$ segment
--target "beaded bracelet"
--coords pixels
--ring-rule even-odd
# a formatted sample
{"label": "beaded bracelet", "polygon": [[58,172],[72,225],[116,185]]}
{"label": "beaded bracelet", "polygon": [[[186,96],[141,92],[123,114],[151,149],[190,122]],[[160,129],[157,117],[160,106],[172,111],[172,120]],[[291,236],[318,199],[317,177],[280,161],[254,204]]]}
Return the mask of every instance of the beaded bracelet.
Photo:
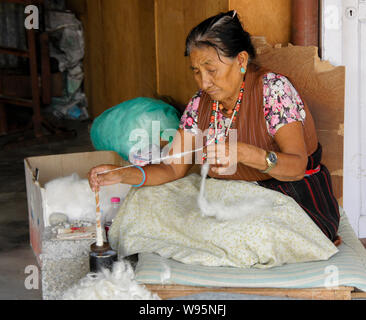
{"label": "beaded bracelet", "polygon": [[146,175],[144,169],[142,167],[135,165],[134,167],[138,168],[142,173],[143,174],[143,178],[142,182],[138,185],[132,185],[132,187],[136,187],[137,188],[141,187],[145,184],[146,180]]}

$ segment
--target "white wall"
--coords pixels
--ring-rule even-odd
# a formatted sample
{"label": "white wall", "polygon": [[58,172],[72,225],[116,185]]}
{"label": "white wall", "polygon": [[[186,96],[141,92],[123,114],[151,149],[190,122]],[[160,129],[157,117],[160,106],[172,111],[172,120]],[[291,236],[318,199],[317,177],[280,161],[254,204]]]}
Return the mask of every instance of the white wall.
{"label": "white wall", "polygon": [[321,49],[322,59],[328,60],[334,65],[346,65],[345,104],[344,135],[344,166],[343,189],[343,206],[353,228],[359,237],[366,237],[366,219],[360,216],[366,216],[366,125],[366,110],[365,106],[366,102],[366,0],[321,0],[321,7]]}
{"label": "white wall", "polygon": [[359,22],[360,55],[359,54],[360,67],[359,65],[360,74],[359,79],[360,87],[359,85],[360,95],[360,110],[361,118],[360,116],[361,136],[361,148],[360,153],[361,155],[360,159],[361,165],[360,171],[361,187],[361,199],[362,203],[361,208],[361,217],[359,221],[359,238],[366,238],[366,122],[365,124],[366,116],[366,0],[362,0],[364,1],[359,1],[359,10],[358,14]]}

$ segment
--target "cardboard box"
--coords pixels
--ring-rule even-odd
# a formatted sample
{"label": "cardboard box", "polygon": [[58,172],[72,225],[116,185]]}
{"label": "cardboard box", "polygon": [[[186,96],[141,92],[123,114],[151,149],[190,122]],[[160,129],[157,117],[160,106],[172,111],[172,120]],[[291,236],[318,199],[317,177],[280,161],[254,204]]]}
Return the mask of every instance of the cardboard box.
{"label": "cardboard box", "polygon": [[[105,164],[126,165],[127,163],[117,153],[110,151],[98,151],[94,152],[54,155],[27,158],[24,160],[28,208],[29,220],[30,242],[34,253],[37,259],[38,264],[42,269],[42,260],[40,256],[42,253],[42,242],[45,230],[48,223],[45,218],[47,215],[47,209],[44,185],[48,182],[54,179],[71,175],[73,173],[77,173],[82,179],[87,178],[88,173],[91,168],[101,164]],[[35,176],[38,168],[38,180]]]}
{"label": "cardboard box", "polygon": [[[45,300],[58,300],[62,298],[65,291],[84,277],[90,271],[89,264],[89,258],[90,246],[96,239],[62,240],[56,239],[51,230],[46,219],[48,212],[46,194],[44,186],[48,182],[57,178],[64,177],[76,173],[82,178],[87,178],[88,171],[93,167],[102,164],[112,164],[124,166],[130,164],[123,160],[117,153],[108,151],[94,152],[33,157],[25,159],[25,170],[27,194],[29,218],[30,238],[30,242],[41,271],[41,278],[42,298]],[[199,173],[199,166],[194,166],[190,173],[194,172]],[[38,170],[38,181],[36,176]]]}

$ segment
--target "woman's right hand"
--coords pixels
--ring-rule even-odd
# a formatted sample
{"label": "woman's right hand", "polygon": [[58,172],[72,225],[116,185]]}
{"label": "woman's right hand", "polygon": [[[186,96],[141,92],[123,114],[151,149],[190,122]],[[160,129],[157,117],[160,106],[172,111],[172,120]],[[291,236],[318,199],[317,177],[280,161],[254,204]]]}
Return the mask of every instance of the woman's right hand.
{"label": "woman's right hand", "polygon": [[100,186],[104,186],[116,184],[121,182],[122,178],[121,171],[123,170],[117,170],[112,172],[104,173],[102,175],[102,172],[119,168],[119,166],[113,165],[101,165],[93,168],[89,171],[88,176],[89,183],[91,188],[93,192],[98,191],[99,191]]}

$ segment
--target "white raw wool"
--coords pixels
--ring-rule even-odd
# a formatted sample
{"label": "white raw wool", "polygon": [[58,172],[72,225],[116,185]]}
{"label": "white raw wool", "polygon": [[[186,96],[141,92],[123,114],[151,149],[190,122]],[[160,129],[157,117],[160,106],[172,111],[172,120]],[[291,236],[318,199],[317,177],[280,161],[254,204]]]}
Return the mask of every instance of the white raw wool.
{"label": "white raw wool", "polygon": [[135,279],[135,275],[132,267],[128,261],[122,260],[113,264],[113,273],[106,269],[98,273],[90,273],[75,285],[67,290],[63,295],[63,300],[160,300],[159,296],[150,292],[145,286],[139,284]]}
{"label": "white raw wool", "polygon": [[[56,179],[45,184],[45,188],[47,203],[47,214],[46,218],[47,226],[49,225],[49,216],[53,213],[61,213],[66,214],[71,221],[76,220],[95,221],[96,215],[96,209],[95,196],[90,187],[87,179],[82,179],[75,173],[69,176]],[[101,211],[105,213],[111,208],[110,200],[113,197],[120,197],[122,202],[131,188],[131,185],[121,184],[116,184],[114,185],[101,187],[100,192],[100,197]]]}
{"label": "white raw wool", "polygon": [[268,207],[273,207],[277,205],[271,200],[265,197],[259,197],[256,195],[251,193],[247,193],[243,194],[240,201],[235,203],[232,205],[225,205],[221,202],[216,201],[214,202],[208,202],[206,198],[204,197],[206,180],[209,170],[209,164],[205,163],[202,167],[201,172],[201,181],[200,192],[198,198],[198,205],[200,209],[201,213],[203,217],[214,217],[221,221],[233,220],[238,219],[242,219],[248,216],[248,215],[257,213],[268,209]]}

